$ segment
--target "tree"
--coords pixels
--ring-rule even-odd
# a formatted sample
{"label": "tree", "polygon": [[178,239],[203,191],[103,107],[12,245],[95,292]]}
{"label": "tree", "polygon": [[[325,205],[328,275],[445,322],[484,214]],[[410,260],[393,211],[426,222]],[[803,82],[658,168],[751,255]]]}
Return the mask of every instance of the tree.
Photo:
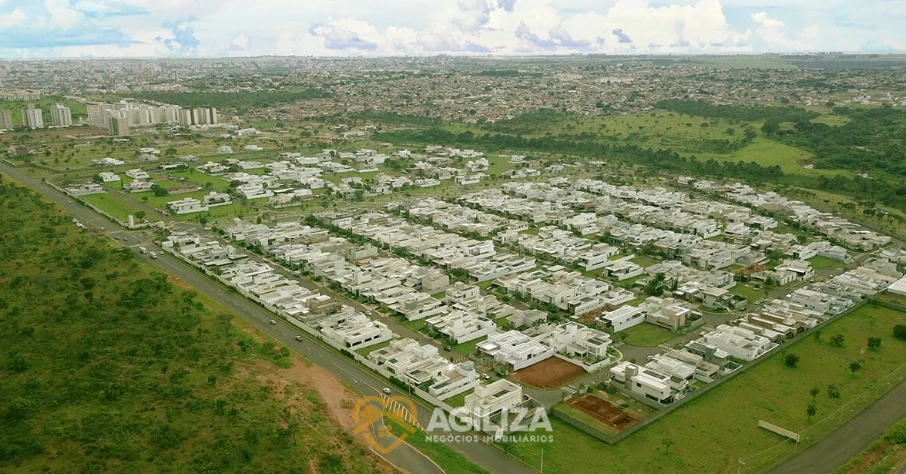
{"label": "tree", "polygon": [[164,154],[166,155],[164,156],[173,156],[177,154],[177,150],[173,147],[171,146],[166,149]]}
{"label": "tree", "polygon": [[862,369],[863,365],[862,361],[854,361],[849,364],[849,368],[852,374],[854,374],[860,370]]}
{"label": "tree", "polygon": [[670,438],[663,438],[661,441],[663,445],[665,448],[665,450],[669,452],[671,447],[674,443],[672,439]]}
{"label": "tree", "polygon": [[793,368],[797,365],[800,359],[801,358],[797,355],[793,353],[789,353],[784,356],[784,362],[788,367]]}
{"label": "tree", "polygon": [[831,344],[837,347],[843,347],[845,343],[845,336],[842,334],[837,334],[833,336],[832,336],[830,340]]}
{"label": "tree", "polygon": [[826,391],[828,395],[832,398],[840,398],[841,395],[838,387],[834,384],[830,384],[829,386],[828,384]]}
{"label": "tree", "polygon": [[140,210],[135,213],[135,217],[138,219],[144,219],[145,215],[146,217],[146,212],[142,210]]}
{"label": "tree", "polygon": [[764,123],[761,129],[764,134],[770,135],[774,135],[779,131],[780,127],[780,121],[776,119],[767,119]]}
{"label": "tree", "polygon": [[881,344],[882,341],[880,337],[869,337],[867,342],[867,346],[869,349],[876,350],[880,348]]}
{"label": "tree", "polygon": [[809,420],[816,414],[817,410],[815,404],[809,404],[807,408],[807,415]]}
{"label": "tree", "polygon": [[893,334],[895,338],[902,340],[906,340],[906,325],[896,325],[893,329]]}
{"label": "tree", "polygon": [[816,386],[815,386],[809,392],[813,400],[814,401],[815,401],[817,396],[820,392],[820,389]]}

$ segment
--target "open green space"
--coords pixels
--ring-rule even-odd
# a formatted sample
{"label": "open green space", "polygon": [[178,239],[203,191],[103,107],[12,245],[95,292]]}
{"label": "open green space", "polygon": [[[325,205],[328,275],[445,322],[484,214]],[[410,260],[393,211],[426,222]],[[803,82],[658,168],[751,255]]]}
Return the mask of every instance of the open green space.
{"label": "open green space", "polygon": [[475,390],[471,389],[457,395],[455,395],[443,401],[452,407],[456,408],[457,407],[463,407],[465,403],[465,397],[470,394]]}
{"label": "open green space", "polygon": [[642,323],[626,329],[620,332],[624,337],[623,341],[627,344],[640,347],[655,347],[672,339],[676,336],[668,329],[648,323]]}
{"label": "open green space", "polygon": [[746,297],[749,304],[751,304],[759,300],[767,297],[768,293],[762,288],[755,288],[749,284],[741,283],[737,283],[735,286],[729,289],[730,292],[737,295]]}
{"label": "open green space", "polygon": [[[903,357],[906,342],[892,338],[892,325],[906,323],[906,313],[867,304],[823,328],[818,339],[811,334],[784,349],[801,357],[797,367],[789,368],[783,362],[783,354],[778,353],[648,426],[615,445],[607,446],[555,418],[551,419],[555,442],[551,444],[518,443],[509,447],[510,451],[531,465],[539,467],[542,447],[545,472],[596,473],[601,471],[624,473],[649,472],[735,472],[740,457],[753,472],[762,472],[780,463],[840,426],[884,392],[875,390],[879,382],[888,388],[906,376]],[[798,447],[757,426],[758,420],[764,420],[803,434],[803,441]],[[882,343],[878,350],[865,349],[867,337],[881,337]],[[833,346],[829,339],[836,334],[845,334],[844,347]],[[848,368],[853,360],[863,360],[863,368],[853,375]],[[828,396],[827,387],[832,384],[838,388],[839,398]],[[817,414],[809,420],[806,407],[815,402]],[[809,392],[816,386],[820,390],[814,402]],[[583,464],[576,464],[575,459],[584,459]]]}
{"label": "open green space", "polygon": [[732,162],[754,162],[762,166],[779,166],[782,171],[787,174],[813,176],[820,176],[851,175],[852,173],[841,170],[819,169],[808,169],[803,166],[810,163],[814,155],[808,151],[797,148],[766,138],[756,138],[752,143],[740,149],[728,154],[702,153],[696,156],[703,160],[712,159],[719,162],[727,161]]}
{"label": "open green space", "polygon": [[128,219],[128,215],[133,215],[141,209],[133,202],[130,202],[130,198],[123,195],[115,191],[110,191],[106,193],[83,196],[80,198],[88,203],[93,205],[118,219],[125,221]]}
{"label": "open green space", "polygon": [[486,340],[486,337],[481,337],[474,340],[452,346],[452,350],[457,353],[463,356],[468,356],[474,352],[476,345]]}
{"label": "open green space", "polygon": [[814,270],[828,270],[837,269],[843,267],[844,265],[842,262],[828,258],[820,256],[816,256],[808,260]]}
{"label": "open green space", "polygon": [[129,250],[78,230],[65,215],[24,188],[2,183],[0,191],[0,285],[0,340],[5,341],[0,351],[3,381],[0,393],[0,472],[295,472],[301,465],[315,472],[384,472],[377,458],[332,420],[326,404],[314,389],[279,372],[292,364],[289,348],[263,339],[233,315],[209,309],[196,294],[172,285],[167,276],[137,262]]}
{"label": "open green space", "polygon": [[365,357],[368,357],[369,354],[373,352],[387,347],[390,345],[391,341],[385,341],[380,343],[357,350],[356,352]]}

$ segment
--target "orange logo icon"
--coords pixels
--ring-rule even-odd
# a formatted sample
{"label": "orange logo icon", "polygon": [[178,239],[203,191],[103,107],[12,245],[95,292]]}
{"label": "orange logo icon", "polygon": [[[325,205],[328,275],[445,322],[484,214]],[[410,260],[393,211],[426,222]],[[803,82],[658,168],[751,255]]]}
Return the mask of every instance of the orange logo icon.
{"label": "orange logo icon", "polygon": [[[368,396],[359,399],[354,408],[353,418],[357,425],[352,434],[362,436],[366,443],[382,454],[387,454],[403,443],[408,436],[415,433],[418,424],[415,418],[416,410],[415,404],[408,398],[400,396],[386,397]],[[394,424],[385,424],[385,418],[391,420]]]}

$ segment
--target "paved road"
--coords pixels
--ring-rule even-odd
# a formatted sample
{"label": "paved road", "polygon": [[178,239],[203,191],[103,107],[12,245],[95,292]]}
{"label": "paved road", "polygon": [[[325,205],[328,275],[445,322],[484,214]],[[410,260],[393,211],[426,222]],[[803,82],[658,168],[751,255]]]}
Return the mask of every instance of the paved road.
{"label": "paved road", "polygon": [[842,465],[882,435],[893,423],[906,416],[906,380],[860,413],[849,422],[787,462],[772,471],[771,474],[828,473]]}
{"label": "paved road", "polygon": [[[230,291],[220,284],[184,262],[167,254],[161,253],[159,258],[152,260],[136,252],[136,257],[181,280],[243,318],[251,324],[334,374],[341,381],[364,395],[380,395],[382,388],[388,385],[387,381],[371,372],[329,347],[303,333],[304,340],[300,343],[294,339],[300,332],[271,313],[238,294]],[[134,249],[144,245],[152,252],[150,232],[135,232],[122,230],[110,221],[45,184],[0,161],[0,171],[46,196],[79,220],[91,230],[106,228],[109,237],[119,240]],[[450,442],[445,443],[461,453],[468,459],[491,472],[530,473],[534,470],[506,455],[502,450],[482,442]],[[443,473],[432,461],[410,446],[402,445],[384,457],[401,468],[414,473]],[[423,427],[428,425],[434,407],[415,399],[418,421]],[[268,324],[272,318],[282,323],[275,325]]]}

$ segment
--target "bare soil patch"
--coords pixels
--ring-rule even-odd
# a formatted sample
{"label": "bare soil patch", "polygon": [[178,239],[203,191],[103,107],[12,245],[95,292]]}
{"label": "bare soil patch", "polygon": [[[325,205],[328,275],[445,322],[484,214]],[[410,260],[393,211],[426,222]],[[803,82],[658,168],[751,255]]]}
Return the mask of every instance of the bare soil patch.
{"label": "bare soil patch", "polygon": [[551,357],[545,360],[528,367],[515,372],[510,377],[511,380],[524,383],[539,388],[554,388],[562,386],[574,379],[585,372],[581,367],[556,357]]}
{"label": "bare soil patch", "polygon": [[608,401],[593,395],[588,394],[581,397],[570,402],[571,406],[584,412],[601,422],[609,426],[621,431],[626,429],[640,421],[639,418]]}

